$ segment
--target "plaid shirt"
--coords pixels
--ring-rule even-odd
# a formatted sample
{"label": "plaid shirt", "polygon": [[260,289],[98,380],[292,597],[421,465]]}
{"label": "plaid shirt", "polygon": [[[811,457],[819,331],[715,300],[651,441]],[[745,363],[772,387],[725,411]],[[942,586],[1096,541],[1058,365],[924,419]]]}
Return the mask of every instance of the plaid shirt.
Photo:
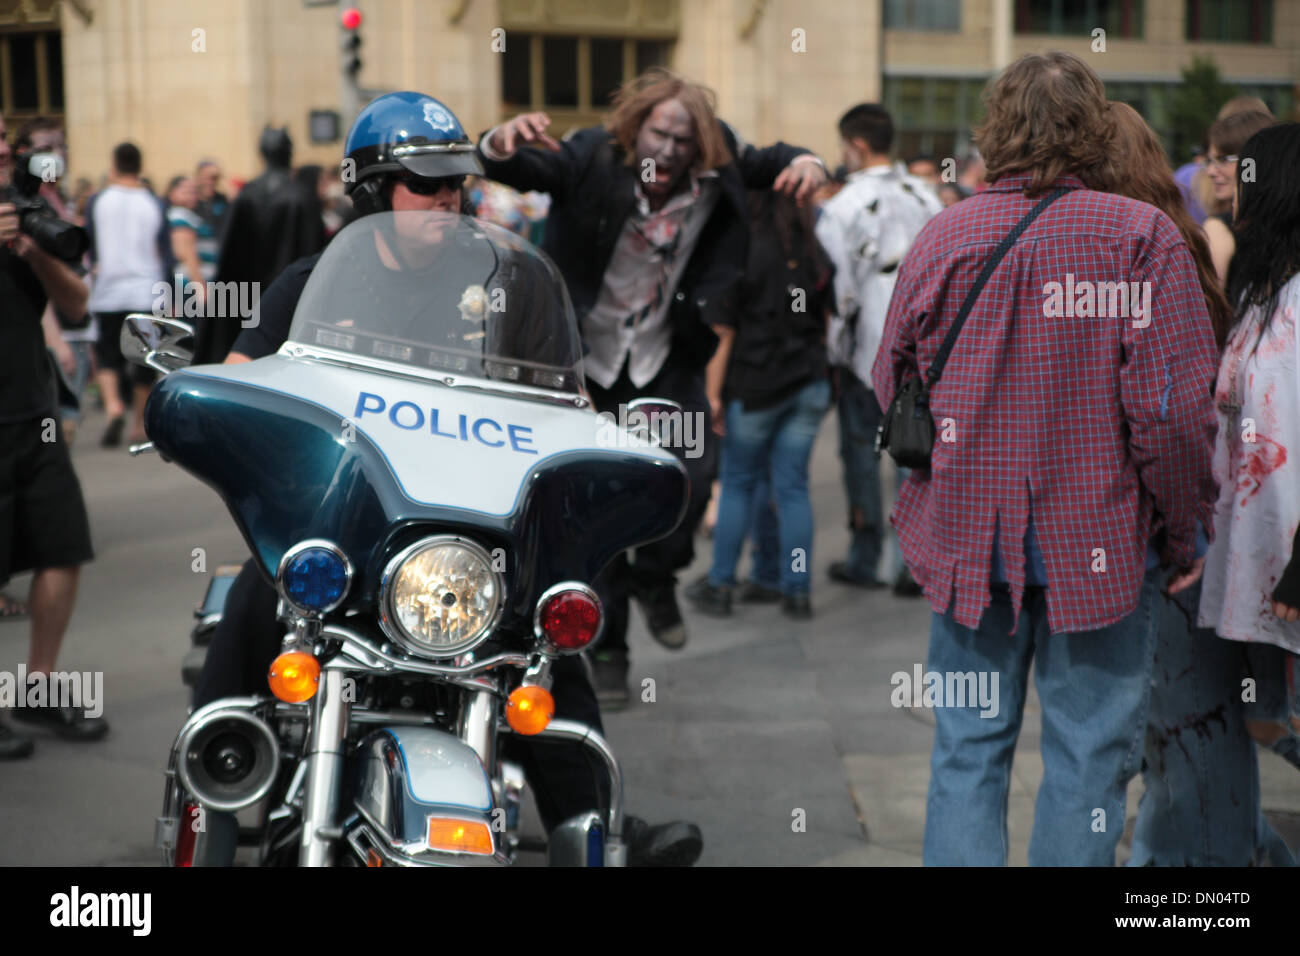
{"label": "plaid shirt", "polygon": [[[1087,631],[1115,623],[1136,609],[1149,541],[1163,530],[1161,558],[1180,567],[1192,564],[1197,523],[1209,529],[1217,490],[1210,467],[1217,424],[1211,398],[1218,356],[1192,256],[1173,222],[1151,205],[1091,190],[1069,175],[1056,184],[1074,188],[1038,217],[998,266],[977,299],[930,401],[936,436],[931,469],[912,471],[892,515],[908,565],[938,614],[952,609],[957,623],[974,629],[990,599],[989,583],[995,524],[1017,618],[1025,585],[1023,542],[1030,515],[1047,571],[1048,626],[1052,633]],[[928,369],[979,270],[998,243],[1039,200],[1022,195],[1029,176],[1014,174],[940,214],[920,233],[900,268],[872,378],[881,408],[888,408],[902,376]],[[1126,312],[1113,289],[1121,281],[1139,294]],[[1149,290],[1149,314],[1139,314],[1143,289]]]}

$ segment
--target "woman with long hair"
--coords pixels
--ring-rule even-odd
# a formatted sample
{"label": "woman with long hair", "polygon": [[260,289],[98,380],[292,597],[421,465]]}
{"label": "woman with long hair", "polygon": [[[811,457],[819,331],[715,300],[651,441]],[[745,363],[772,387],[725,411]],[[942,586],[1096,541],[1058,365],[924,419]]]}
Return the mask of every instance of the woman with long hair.
{"label": "woman with long hair", "polygon": [[[1144,793],[1133,838],[1133,865],[1243,865],[1267,858],[1277,865],[1294,863],[1289,850],[1264,819],[1260,807],[1258,768],[1242,686],[1258,687],[1274,711],[1284,673],[1278,652],[1235,641],[1260,639],[1238,631],[1224,634],[1200,591],[1222,586],[1196,580],[1198,570],[1171,582],[1158,639],[1145,752]],[[1183,206],[1159,141],[1136,112],[1120,103],[1111,106],[1117,137],[1116,147],[1089,184],[1150,203],[1168,214],[1182,232],[1197,267],[1219,349],[1239,341],[1243,316],[1221,292],[1206,241]],[[1242,543],[1224,521],[1224,508],[1235,501],[1237,476],[1217,468],[1224,490],[1216,515],[1216,538],[1205,559],[1207,568],[1240,561]],[[1240,436],[1231,422],[1222,423],[1217,454],[1222,465],[1227,444]],[[1300,487],[1290,493],[1300,512]],[[1278,574],[1289,551],[1289,537],[1277,570]]]}
{"label": "woman with long hair", "polygon": [[[1300,623],[1273,615],[1270,592],[1283,573],[1300,518],[1300,466],[1294,460],[1300,448],[1300,338],[1300,186],[1294,174],[1300,161],[1300,123],[1262,128],[1241,148],[1240,165],[1254,172],[1239,179],[1235,217],[1236,252],[1228,272],[1227,295],[1235,316],[1221,367],[1216,395],[1225,416],[1218,445],[1221,491],[1216,513],[1216,541],[1206,560],[1200,623],[1213,626],[1220,637],[1286,651],[1271,655],[1279,670],[1291,668],[1300,649]],[[1281,703],[1268,714],[1262,692],[1247,724],[1254,738],[1300,767],[1300,718],[1293,709],[1289,727]]]}
{"label": "woman with long hair", "polygon": [[1231,312],[1215,274],[1205,236],[1186,208],[1161,142],[1138,112],[1124,102],[1110,102],[1107,112],[1117,138],[1114,148],[1106,152],[1100,164],[1084,179],[1090,188],[1126,196],[1152,205],[1164,212],[1175,224],[1187,243],[1200,279],[1217,345],[1222,348]]}

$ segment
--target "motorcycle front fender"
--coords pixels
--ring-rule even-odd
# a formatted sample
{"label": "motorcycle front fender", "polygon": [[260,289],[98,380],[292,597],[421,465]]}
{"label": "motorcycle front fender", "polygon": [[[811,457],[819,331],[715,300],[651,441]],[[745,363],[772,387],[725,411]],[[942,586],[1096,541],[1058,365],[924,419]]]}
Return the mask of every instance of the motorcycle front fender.
{"label": "motorcycle front fender", "polygon": [[[504,840],[504,809],[497,813],[488,776],[476,752],[457,737],[434,728],[399,726],[382,728],[361,740],[353,759],[352,806],[357,816],[348,829],[348,842],[362,858],[383,865],[465,865],[509,863]],[[458,851],[430,844],[430,825],[433,820],[464,821],[481,834],[484,826],[491,837],[491,852]]]}

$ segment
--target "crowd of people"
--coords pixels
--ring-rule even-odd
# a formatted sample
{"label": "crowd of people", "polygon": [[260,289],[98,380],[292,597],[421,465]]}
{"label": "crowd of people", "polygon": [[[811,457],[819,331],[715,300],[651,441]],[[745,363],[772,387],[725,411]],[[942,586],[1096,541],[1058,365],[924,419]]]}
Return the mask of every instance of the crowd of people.
{"label": "crowd of people", "polygon": [[[597,411],[615,413],[639,396],[669,399],[706,422],[704,454],[682,458],[692,497],[677,532],[615,560],[595,581],[607,618],[590,685],[582,668],[557,673],[557,712],[600,728],[600,710],[627,705],[629,606],[640,604],[652,638],[673,650],[688,642],[676,590],[703,528],[713,536],[710,570],[683,593],[702,614],[727,616],[735,601],[778,604],[790,620],[811,619],[814,529],[808,465],[824,417],[835,406],[850,533],[849,553],[828,565],[835,585],[928,599],[930,672],[999,675],[1002,704],[991,717],[972,702],[937,707],[924,851],[927,864],[1005,864],[1010,767],[1032,668],[1043,713],[1043,772],[1029,853],[1031,863],[1111,865],[1123,828],[1126,784],[1141,771],[1146,785],[1134,836],[1133,862],[1166,865],[1295,863],[1260,809],[1257,747],[1270,749],[1300,768],[1300,702],[1293,663],[1300,650],[1300,467],[1293,458],[1300,441],[1300,183],[1300,124],[1278,122],[1257,99],[1225,103],[1196,159],[1175,171],[1153,130],[1076,56],[1026,55],[992,81],[968,157],[894,159],[894,121],[880,104],[856,104],[838,120],[842,164],[832,173],[811,151],[783,143],[757,148],[719,119],[709,90],[659,67],[625,85],[604,124],[552,139],[546,113],[524,113],[484,133],[473,152],[482,178],[371,160],[370,181],[352,194],[359,208],[468,210],[539,242],[563,275],[581,329],[587,390]],[[230,200],[219,191],[222,170],[207,160],[156,197],[142,180],[139,149],[119,144],[106,188],[71,201],[51,182],[41,192],[62,218],[87,225],[92,245],[84,263],[41,262],[0,207],[0,276],[44,311],[44,341],[69,379],[60,427],[70,441],[83,388],[94,377],[109,421],[103,444],[121,442],[128,402],[136,409],[130,439],[141,441],[149,375],[125,368],[116,340],[126,313],[150,310],[159,277],[302,285],[322,246],[347,218],[330,202],[332,175],[313,165],[293,172],[287,131],[267,129],[260,144],[267,170]],[[7,488],[0,579],[34,568],[31,669],[51,668],[90,545],[84,518],[63,517],[64,537],[35,548],[29,539],[49,501],[24,498],[26,434],[4,452]],[[894,494],[883,494],[878,433],[904,395],[918,394],[934,428],[927,467],[897,468]],[[214,646],[247,640],[275,596],[249,566]],[[200,318],[196,361],[246,361],[270,350],[231,323]],[[19,430],[47,413],[46,402],[5,387],[0,427]],[[551,814],[587,799],[577,775],[552,767]],[[64,149],[57,124],[27,124],[10,151]],[[47,719],[67,736],[102,736],[108,725],[71,711]],[[204,681],[208,698],[239,692],[239,675],[211,672]],[[31,743],[0,724],[0,758],[29,754]],[[0,614],[28,612],[11,597]]]}

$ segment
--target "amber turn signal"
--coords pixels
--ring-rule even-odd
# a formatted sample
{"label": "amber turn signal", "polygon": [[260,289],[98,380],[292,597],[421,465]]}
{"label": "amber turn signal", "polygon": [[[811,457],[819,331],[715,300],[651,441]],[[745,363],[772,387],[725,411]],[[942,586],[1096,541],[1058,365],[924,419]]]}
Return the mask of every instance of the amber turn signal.
{"label": "amber turn signal", "polygon": [[300,703],[311,699],[317,691],[320,678],[320,664],[313,655],[303,652],[290,652],[280,654],[272,663],[268,676],[268,682],[273,693],[279,700],[290,703]]}
{"label": "amber turn signal", "polygon": [[554,700],[549,691],[542,687],[533,685],[522,685],[510,693],[507,703],[506,717],[511,728],[522,735],[534,735],[542,732],[549,724],[554,714]]}
{"label": "amber turn signal", "polygon": [[451,818],[429,817],[428,843],[430,848],[444,851],[492,855],[493,845],[490,829],[486,823],[479,821],[468,821]]}

